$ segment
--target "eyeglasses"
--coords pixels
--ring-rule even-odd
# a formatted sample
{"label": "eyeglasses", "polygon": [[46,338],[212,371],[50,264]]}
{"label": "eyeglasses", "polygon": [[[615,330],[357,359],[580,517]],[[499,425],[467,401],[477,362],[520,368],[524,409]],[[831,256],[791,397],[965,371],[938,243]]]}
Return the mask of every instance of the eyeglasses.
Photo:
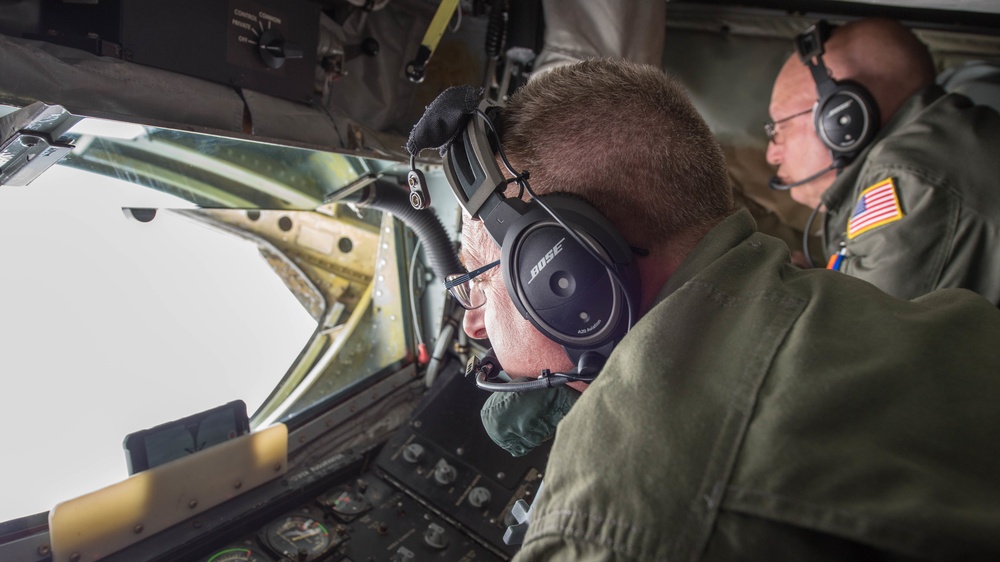
{"label": "eyeglasses", "polygon": [[458,302],[461,306],[467,310],[472,310],[483,306],[486,301],[486,296],[480,284],[482,280],[474,281],[477,277],[492,269],[500,264],[500,260],[493,262],[468,273],[447,275],[445,283],[445,287]]}
{"label": "eyeglasses", "polygon": [[764,125],[764,129],[769,142],[776,144],[779,144],[777,139],[778,132],[777,125],[803,115],[809,114],[813,112],[813,108],[810,108],[778,120],[769,122]]}

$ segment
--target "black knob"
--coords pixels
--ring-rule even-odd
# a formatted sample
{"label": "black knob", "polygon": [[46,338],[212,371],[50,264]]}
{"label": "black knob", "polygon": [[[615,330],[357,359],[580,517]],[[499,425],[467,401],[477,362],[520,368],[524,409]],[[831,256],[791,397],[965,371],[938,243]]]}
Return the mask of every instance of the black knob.
{"label": "black knob", "polygon": [[299,45],[286,41],[279,31],[275,29],[269,29],[262,34],[258,43],[258,52],[264,64],[268,67],[273,69],[277,69],[284,65],[286,59],[297,59],[303,57],[303,50]]}
{"label": "black knob", "polygon": [[360,44],[354,45],[348,45],[344,47],[344,56],[345,60],[350,60],[360,55],[365,55],[369,57],[374,57],[380,52],[380,44],[374,37],[366,37]]}

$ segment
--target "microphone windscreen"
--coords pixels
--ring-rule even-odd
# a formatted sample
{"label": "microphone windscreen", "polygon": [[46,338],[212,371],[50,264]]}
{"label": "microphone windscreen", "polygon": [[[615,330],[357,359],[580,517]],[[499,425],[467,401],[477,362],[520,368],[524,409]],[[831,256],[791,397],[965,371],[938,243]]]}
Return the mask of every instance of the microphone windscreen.
{"label": "microphone windscreen", "polygon": [[415,156],[422,150],[428,148],[442,149],[450,143],[467,123],[469,117],[478,107],[481,90],[467,85],[451,87],[445,90],[426,107],[423,115],[412,129],[406,144],[407,151]]}

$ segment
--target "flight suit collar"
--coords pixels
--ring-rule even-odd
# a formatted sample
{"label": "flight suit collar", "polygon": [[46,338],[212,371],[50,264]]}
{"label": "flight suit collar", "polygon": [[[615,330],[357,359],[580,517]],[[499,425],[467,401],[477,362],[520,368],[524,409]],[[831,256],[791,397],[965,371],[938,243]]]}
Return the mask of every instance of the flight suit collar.
{"label": "flight suit collar", "polygon": [[756,232],[756,223],[747,209],[739,209],[709,231],[688,255],[666,283],[654,302],[654,306],[668,297],[700,272],[747,238]]}

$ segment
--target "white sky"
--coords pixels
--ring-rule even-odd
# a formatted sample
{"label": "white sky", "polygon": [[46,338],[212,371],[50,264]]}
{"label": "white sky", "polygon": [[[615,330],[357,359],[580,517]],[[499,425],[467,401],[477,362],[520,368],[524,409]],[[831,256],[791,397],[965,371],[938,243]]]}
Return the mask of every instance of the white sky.
{"label": "white sky", "polygon": [[158,192],[56,165],[28,187],[0,186],[0,378],[0,435],[4,447],[0,469],[0,522],[51,509],[56,503],[103,487],[128,476],[122,444],[125,435],[241,398],[252,414],[289,367],[316,327],[314,321],[266,264],[252,244],[169,213],[160,213],[150,224],[124,218],[121,206],[191,207],[189,203]]}

